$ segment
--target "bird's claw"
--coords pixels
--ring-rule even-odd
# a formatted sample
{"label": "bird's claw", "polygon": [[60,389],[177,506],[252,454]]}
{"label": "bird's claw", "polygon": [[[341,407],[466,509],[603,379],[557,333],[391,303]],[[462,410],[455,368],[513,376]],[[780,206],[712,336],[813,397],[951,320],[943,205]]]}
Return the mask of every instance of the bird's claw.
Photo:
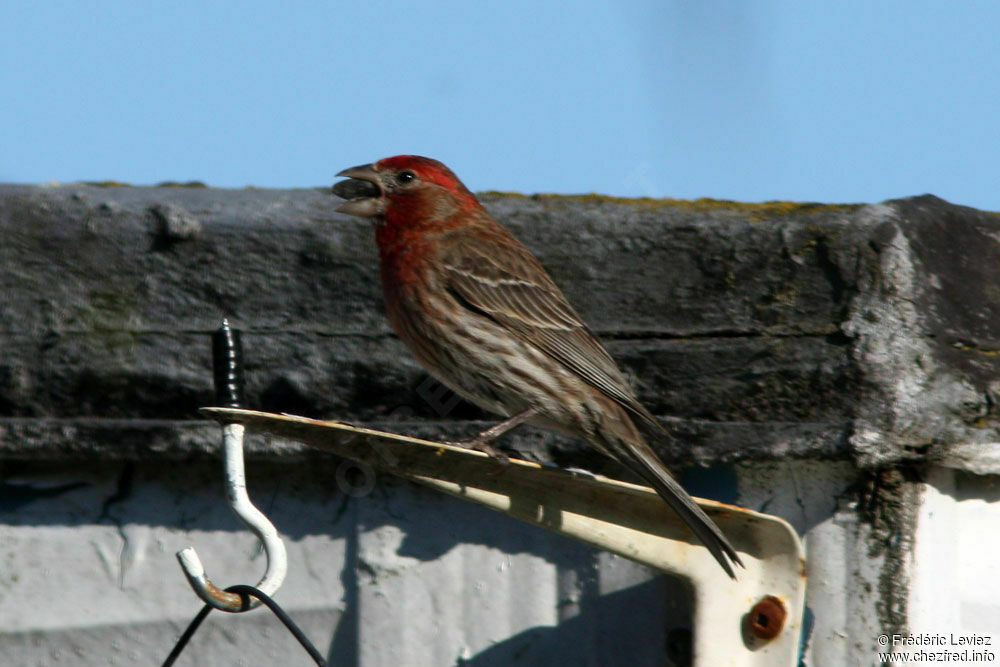
{"label": "bird's claw", "polygon": [[509,465],[509,458],[506,454],[484,441],[477,438],[471,438],[463,440],[447,442],[445,443],[465,449],[483,452],[503,466]]}

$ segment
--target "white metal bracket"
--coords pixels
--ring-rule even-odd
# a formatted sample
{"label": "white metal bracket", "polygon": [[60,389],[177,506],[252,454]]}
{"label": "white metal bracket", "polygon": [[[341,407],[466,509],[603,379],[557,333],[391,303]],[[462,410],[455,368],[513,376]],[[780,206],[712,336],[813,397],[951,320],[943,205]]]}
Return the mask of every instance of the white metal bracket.
{"label": "white metal bracket", "polygon": [[237,421],[254,430],[296,440],[480,504],[625,557],[688,581],[694,595],[693,664],[710,667],[730,666],[794,667],[798,662],[805,592],[805,560],[802,544],[793,528],[781,518],[707,500],[697,501],[733,543],[745,565],[733,582],[653,489],[600,477],[591,477],[512,458],[505,468],[482,452],[335,422],[231,408],[202,408],[203,414],[225,423]]}

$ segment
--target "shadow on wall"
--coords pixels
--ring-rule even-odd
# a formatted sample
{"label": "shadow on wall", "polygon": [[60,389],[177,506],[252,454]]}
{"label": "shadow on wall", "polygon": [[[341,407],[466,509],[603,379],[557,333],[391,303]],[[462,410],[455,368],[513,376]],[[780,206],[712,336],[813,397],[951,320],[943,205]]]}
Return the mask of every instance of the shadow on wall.
{"label": "shadow on wall", "polygon": [[644,583],[584,601],[578,613],[555,626],[531,628],[498,643],[470,658],[457,660],[456,664],[465,667],[504,667],[512,665],[613,665],[686,667],[691,664],[691,637],[690,596],[681,581],[663,576]]}

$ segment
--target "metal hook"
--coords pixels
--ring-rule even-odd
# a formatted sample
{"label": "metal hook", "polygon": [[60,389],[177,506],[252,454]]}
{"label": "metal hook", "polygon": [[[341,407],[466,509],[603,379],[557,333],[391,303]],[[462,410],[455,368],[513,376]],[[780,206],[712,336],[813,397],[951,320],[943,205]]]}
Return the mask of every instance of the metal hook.
{"label": "metal hook", "polygon": [[[240,423],[227,423],[222,426],[227,497],[231,508],[254,535],[261,541],[267,561],[266,572],[255,587],[272,597],[281,585],[287,572],[287,556],[284,544],[274,526],[250,500],[246,488],[243,451],[244,425]],[[230,329],[228,320],[224,320],[222,326],[213,336],[213,361],[217,403],[238,408],[242,402],[242,350],[238,331]],[[241,612],[257,607],[262,603],[256,598],[245,598],[241,595],[224,591],[210,581],[194,548],[188,547],[176,553],[178,560],[191,586],[199,597],[214,608],[229,612]]]}

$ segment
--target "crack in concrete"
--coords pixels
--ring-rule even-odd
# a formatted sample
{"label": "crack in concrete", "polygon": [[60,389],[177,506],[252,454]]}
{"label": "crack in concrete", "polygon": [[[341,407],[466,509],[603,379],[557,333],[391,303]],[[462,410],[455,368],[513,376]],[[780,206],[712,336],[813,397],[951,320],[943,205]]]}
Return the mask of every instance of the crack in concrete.
{"label": "crack in concrete", "polygon": [[124,529],[124,523],[120,520],[111,516],[110,509],[115,505],[122,503],[133,495],[134,489],[134,475],[135,469],[134,462],[128,460],[123,466],[117,482],[115,491],[104,500],[97,522],[99,523],[106,520],[113,524],[121,541],[118,558],[118,585],[120,589],[124,588],[124,582],[125,576],[134,559],[134,555],[131,548],[130,540]]}

